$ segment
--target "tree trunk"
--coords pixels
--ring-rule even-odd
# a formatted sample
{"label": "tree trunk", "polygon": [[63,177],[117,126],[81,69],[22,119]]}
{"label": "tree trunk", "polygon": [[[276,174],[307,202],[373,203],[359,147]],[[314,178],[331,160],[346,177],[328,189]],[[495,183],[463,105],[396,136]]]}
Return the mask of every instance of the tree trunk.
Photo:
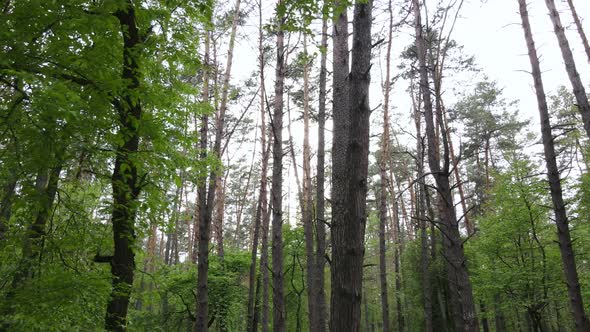
{"label": "tree trunk", "polygon": [[384,87],[383,122],[383,129],[379,164],[380,168],[380,183],[379,216],[379,262],[380,280],[382,319],[382,328],[384,332],[389,332],[390,328],[387,278],[385,228],[388,219],[387,212],[387,161],[389,157],[389,103],[391,86],[390,77],[391,49],[392,44],[393,22],[392,4],[391,0],[388,2],[389,24],[386,59],[386,67]]}
{"label": "tree trunk", "polygon": [[414,103],[414,118],[415,122],[417,143],[416,145],[417,157],[416,161],[417,165],[417,174],[418,184],[417,188],[418,198],[416,199],[417,205],[416,211],[420,230],[421,246],[421,273],[424,322],[424,332],[433,332],[432,303],[432,292],[430,278],[430,264],[429,259],[426,217],[427,202],[426,201],[426,185],[424,177],[424,152],[423,137],[421,131],[421,124],[419,106]]}
{"label": "tree trunk", "polygon": [[268,240],[270,224],[270,216],[272,209],[272,205],[270,205],[266,213],[263,217],[262,229],[261,250],[260,269],[262,272],[262,318],[261,322],[262,332],[269,332],[269,314],[270,310],[269,305],[269,290],[270,280],[268,260],[269,260],[268,249]]}
{"label": "tree trunk", "polygon": [[[315,274],[316,292],[311,299],[316,302],[318,326],[318,331],[326,331],[327,325],[326,314],[327,316],[326,297],[324,287],[324,273],[326,249],[325,206],[324,190],[325,178],[325,131],[326,109],[327,53],[328,35],[327,31],[328,27],[328,19],[326,14],[322,19],[322,30],[321,47],[324,51],[320,55],[319,99],[318,112],[318,129],[316,185],[317,185],[316,198],[316,258],[315,256],[316,270]],[[324,8],[327,8],[330,2],[324,1]]]}
{"label": "tree trunk", "polygon": [[133,283],[135,266],[135,221],[141,185],[135,158],[139,145],[139,131],[136,124],[141,121],[142,111],[141,101],[137,96],[141,95],[140,90],[140,68],[137,53],[141,40],[136,18],[135,8],[132,2],[128,0],[124,8],[119,10],[115,14],[119,21],[123,38],[123,65],[122,78],[127,84],[120,98],[112,100],[118,113],[119,129],[118,135],[122,142],[116,149],[116,158],[111,180],[113,195],[112,220],[114,247],[114,254],[111,261],[112,287],[111,295],[108,302],[105,320],[105,329],[111,331],[122,331],[126,329],[129,300]]}
{"label": "tree trunk", "polygon": [[560,19],[559,13],[556,8],[554,0],[545,0],[554,29],[555,34],[557,38],[564,62],[567,73],[573,89],[573,93],[576,99],[578,108],[582,116],[584,127],[589,138],[590,138],[590,104],[583,84],[580,78],[570,46]]}
{"label": "tree trunk", "polygon": [[[542,137],[549,184],[554,211],[563,268],[570,301],[570,306],[575,326],[577,331],[590,331],[590,324],[584,310],[580,287],[572,244],[566,208],[563,198],[559,170],[557,164],[548,108],[541,75],[541,70],[529,21],[526,0],[519,0],[519,8],[529,56],[540,115]],[[553,1],[547,0],[548,6]]]}
{"label": "tree trunk", "polygon": [[[435,133],[433,110],[429,85],[428,70],[426,62],[426,42],[423,32],[421,21],[420,5],[418,0],[413,0],[415,19],[416,44],[420,69],[420,85],[424,107],[428,148],[428,162],[436,183],[439,196],[440,228],[443,233],[443,246],[449,280],[450,293],[454,309],[455,324],[458,331],[478,331],[479,325],[476,315],[471,285],[467,272],[465,255],[463,249],[463,242],[460,236],[453,200],[453,196],[449,180],[449,159],[447,145],[445,143],[444,156],[444,165],[441,169],[437,144],[438,140]],[[443,144],[447,141],[446,134],[443,129]],[[438,121],[440,126],[441,117],[439,113]]]}
{"label": "tree trunk", "polygon": [[[273,332],[284,332],[286,329],[286,314],[284,294],[283,247],[282,231],[283,219],[282,207],[283,157],[282,130],[283,132],[283,96],[284,92],[285,64],[286,49],[284,45],[284,36],[283,25],[286,19],[285,17],[279,17],[276,35],[277,47],[276,77],[275,82],[274,112],[272,120],[273,142],[273,165],[271,194],[272,198],[272,268],[273,290]],[[278,5],[283,4],[281,0]]]}
{"label": "tree trunk", "polygon": [[590,64],[590,45],[587,38],[582,26],[581,22],[574,5],[573,0],[567,0],[568,5],[572,14],[576,27],[582,41],[587,58],[587,59]]}
{"label": "tree trunk", "polygon": [[[260,177],[260,183],[258,204],[256,210],[254,225],[252,252],[252,257],[250,269],[249,294],[248,301],[248,332],[256,332],[257,318],[256,302],[258,297],[254,295],[254,278],[258,280],[257,293],[260,287],[260,277],[256,278],[256,269],[259,237],[262,221],[265,217],[267,213],[267,174],[269,151],[267,147],[266,138],[267,133],[266,124],[265,94],[264,55],[263,42],[262,19],[262,6],[260,1],[259,8],[259,50],[260,92],[260,115],[261,119],[260,132],[260,139],[262,163]],[[263,268],[261,267],[261,273]]]}
{"label": "tree trunk", "polygon": [[316,306],[317,302],[312,299],[317,293],[316,287],[317,287],[315,274],[316,272],[316,258],[314,250],[314,246],[312,188],[311,161],[311,155],[309,139],[309,119],[310,115],[309,94],[309,61],[307,51],[307,36],[304,34],[303,47],[304,47],[305,61],[303,69],[303,114],[304,130],[303,153],[303,175],[302,220],[304,229],[306,256],[306,267],[307,271],[306,276],[308,301],[309,330],[313,332],[320,331],[320,323],[318,320],[318,311]]}
{"label": "tree trunk", "polygon": [[[200,215],[198,252],[197,263],[198,267],[197,278],[197,305],[196,320],[193,329],[196,332],[207,332],[209,319],[208,314],[208,261],[210,237],[210,231],[212,220],[213,209],[215,205],[216,189],[217,183],[220,179],[215,169],[211,169],[209,176],[209,184],[206,196],[203,194],[202,203],[206,198],[206,204],[201,205]],[[228,50],[227,61],[223,79],[222,91],[220,106],[216,115],[216,132],[213,150],[215,157],[221,160],[222,154],[222,150],[221,145],[224,132],[225,115],[227,106],[229,83],[231,73],[236,32],[239,19],[240,0],[236,0],[232,21]],[[203,126],[207,126],[206,122]]]}
{"label": "tree trunk", "polygon": [[[334,99],[333,116],[334,120],[332,202],[332,245],[333,253],[331,274],[332,278],[331,308],[331,331],[360,331],[363,263],[364,249],[364,236],[366,221],[366,206],[370,110],[368,93],[370,80],[372,0],[365,2],[357,2],[354,7],[353,32],[353,43],[350,74],[348,70],[347,18],[345,13],[341,14],[334,28]],[[336,101],[340,98],[348,100],[345,102]]]}
{"label": "tree trunk", "polygon": [[2,199],[0,202],[0,241],[5,240],[9,229],[9,221],[11,216],[13,199],[14,199],[16,185],[17,183],[16,177],[13,176],[12,178],[8,179],[4,187],[2,194]]}

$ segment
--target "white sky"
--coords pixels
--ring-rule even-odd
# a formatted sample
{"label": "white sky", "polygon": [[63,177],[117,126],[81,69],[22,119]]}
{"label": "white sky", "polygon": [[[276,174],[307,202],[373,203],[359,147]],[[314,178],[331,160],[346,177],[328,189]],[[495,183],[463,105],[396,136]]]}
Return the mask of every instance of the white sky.
{"label": "white sky", "polygon": [[[504,88],[504,97],[508,100],[520,100],[519,110],[522,116],[531,120],[533,128],[539,123],[536,103],[524,37],[519,17],[517,0],[466,0],[451,38],[464,47],[464,55],[474,55],[476,63],[489,78],[498,82],[499,87]],[[529,0],[529,13],[535,41],[541,58],[541,64],[546,92],[550,94],[560,85],[570,86],[544,0]],[[257,38],[258,10],[251,11],[247,24],[239,28],[232,78],[233,84],[238,84],[257,70]],[[586,59],[581,42],[565,0],[556,0],[561,16],[582,79],[587,87],[590,80],[590,66]],[[393,87],[391,104],[393,108],[392,122],[394,128],[404,128],[413,131],[414,126],[410,119],[410,100],[406,90],[408,82],[401,82]],[[375,58],[372,72],[371,107],[375,109],[381,102],[381,72],[385,63]],[[293,220],[297,204],[295,200],[296,186],[291,167],[285,173],[284,193],[288,191],[288,197],[285,201],[292,211],[289,219]],[[411,27],[405,27],[394,34],[393,51],[396,57],[411,41],[413,32]],[[586,32],[590,35],[590,0],[573,0],[576,6]],[[388,19],[383,11],[374,11],[374,20],[373,33],[381,32]],[[302,123],[293,123],[293,129],[295,144],[299,152],[303,139]],[[268,94],[273,92],[274,58],[266,69]],[[266,24],[273,15],[275,1],[264,1],[264,13]],[[382,117],[380,109],[372,114],[372,121],[376,125]],[[473,81],[459,87],[459,91],[466,92],[471,91]],[[451,91],[447,91],[447,106],[452,105],[455,99]],[[309,141],[315,142],[317,130],[314,123],[311,129],[312,136]],[[392,77],[398,73],[396,60],[392,60]],[[378,125],[371,129],[371,135],[378,134],[382,131]],[[448,78],[445,90],[451,90],[453,78]],[[384,0],[374,0],[378,7],[383,8]],[[331,147],[331,136],[328,131],[326,146]],[[286,155],[285,165],[291,163],[290,155]],[[226,47],[220,45],[219,51],[225,54]],[[253,114],[259,111],[257,107],[252,109]],[[327,70],[331,71],[331,62],[329,61]],[[432,3],[428,9],[435,8]],[[319,43],[319,35],[315,41]],[[284,137],[288,137],[285,129]],[[296,112],[291,112],[294,118]],[[315,158],[311,161],[315,165]]]}

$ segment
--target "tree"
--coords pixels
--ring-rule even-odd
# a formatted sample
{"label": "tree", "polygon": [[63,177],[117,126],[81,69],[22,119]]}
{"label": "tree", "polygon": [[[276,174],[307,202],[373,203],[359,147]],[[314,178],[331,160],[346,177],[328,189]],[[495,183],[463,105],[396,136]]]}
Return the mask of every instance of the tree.
{"label": "tree", "polygon": [[531,65],[540,117],[542,138],[548,179],[552,201],[560,251],[570,302],[570,306],[577,331],[590,331],[590,324],[585,313],[578,277],[569,226],[569,222],[565,203],[563,197],[560,174],[557,164],[549,114],[542,78],[540,66],[529,20],[527,6],[525,0],[519,0],[519,10]]}
{"label": "tree", "polygon": [[348,40],[346,7],[340,2],[337,6],[339,14],[334,27],[333,114],[333,135],[332,160],[333,164],[332,185],[332,253],[331,276],[332,289],[331,296],[331,331],[359,331],[361,319],[361,301],[364,246],[364,232],[366,221],[366,205],[370,109],[368,95],[370,79],[372,1],[365,3],[356,3],[354,7],[353,30],[353,42],[350,73],[348,63]]}

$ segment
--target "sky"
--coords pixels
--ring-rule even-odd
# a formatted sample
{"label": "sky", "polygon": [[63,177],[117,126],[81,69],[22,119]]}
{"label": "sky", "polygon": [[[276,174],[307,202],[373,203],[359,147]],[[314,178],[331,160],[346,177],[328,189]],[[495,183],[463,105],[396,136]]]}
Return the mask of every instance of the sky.
{"label": "sky", "polygon": [[[481,79],[484,75],[497,82],[507,100],[519,100],[518,110],[522,118],[531,120],[532,129],[538,128],[539,118],[524,36],[518,11],[518,0],[465,0],[451,37],[464,47],[463,55],[474,56],[476,65],[482,70],[476,79]],[[541,60],[545,90],[549,95],[561,85],[571,88],[544,0],[529,0],[529,13],[534,37]],[[257,10],[253,10],[245,26],[239,27],[232,81],[235,85],[249,77],[257,70],[258,21]],[[382,94],[381,85],[384,62],[385,46],[379,50],[374,50],[370,103],[372,108],[379,110],[372,114],[372,152],[376,150],[380,131]],[[555,0],[582,79],[586,86],[590,86],[590,68],[568,7],[565,0]],[[407,92],[408,82],[401,81],[394,85],[391,99],[393,128],[413,130],[414,126],[411,117],[411,101]],[[466,75],[462,77],[446,77],[445,105],[452,105],[457,99],[455,91],[467,93],[476,81],[473,76]],[[407,25],[394,32],[393,43],[392,77],[398,74],[399,53],[414,39],[412,25]],[[296,206],[296,185],[290,165],[285,171],[284,190],[288,193],[285,202],[291,211],[290,220],[294,217]],[[388,19],[387,12],[383,11],[385,0],[374,0],[377,7],[374,11],[373,34],[383,33]],[[573,0],[586,32],[590,36],[590,0]],[[292,128],[296,150],[301,151],[303,129],[300,122],[294,122]],[[263,1],[263,18],[266,22],[273,16],[274,1]],[[267,91],[272,91],[274,68],[274,58],[267,68]],[[327,148],[331,146],[330,122],[327,123]],[[316,142],[316,126],[312,124],[310,142]],[[291,163],[290,156],[286,155],[286,165]],[[315,157],[312,157],[312,169],[315,169]],[[315,29],[319,29],[319,22],[314,22]],[[320,36],[316,35],[315,40],[318,44]],[[404,0],[394,0],[398,5]],[[435,0],[428,0],[432,7]],[[331,61],[327,70],[331,71]],[[402,17],[395,17],[396,22]]]}

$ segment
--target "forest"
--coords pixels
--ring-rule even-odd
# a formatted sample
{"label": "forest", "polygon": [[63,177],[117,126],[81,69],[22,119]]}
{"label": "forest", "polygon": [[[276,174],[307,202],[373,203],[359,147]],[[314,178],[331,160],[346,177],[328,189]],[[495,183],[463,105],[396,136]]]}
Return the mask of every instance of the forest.
{"label": "forest", "polygon": [[583,0],[228,0],[0,0],[0,331],[104,331],[391,332],[590,332],[590,93],[590,47],[585,30],[590,29],[590,3]]}

